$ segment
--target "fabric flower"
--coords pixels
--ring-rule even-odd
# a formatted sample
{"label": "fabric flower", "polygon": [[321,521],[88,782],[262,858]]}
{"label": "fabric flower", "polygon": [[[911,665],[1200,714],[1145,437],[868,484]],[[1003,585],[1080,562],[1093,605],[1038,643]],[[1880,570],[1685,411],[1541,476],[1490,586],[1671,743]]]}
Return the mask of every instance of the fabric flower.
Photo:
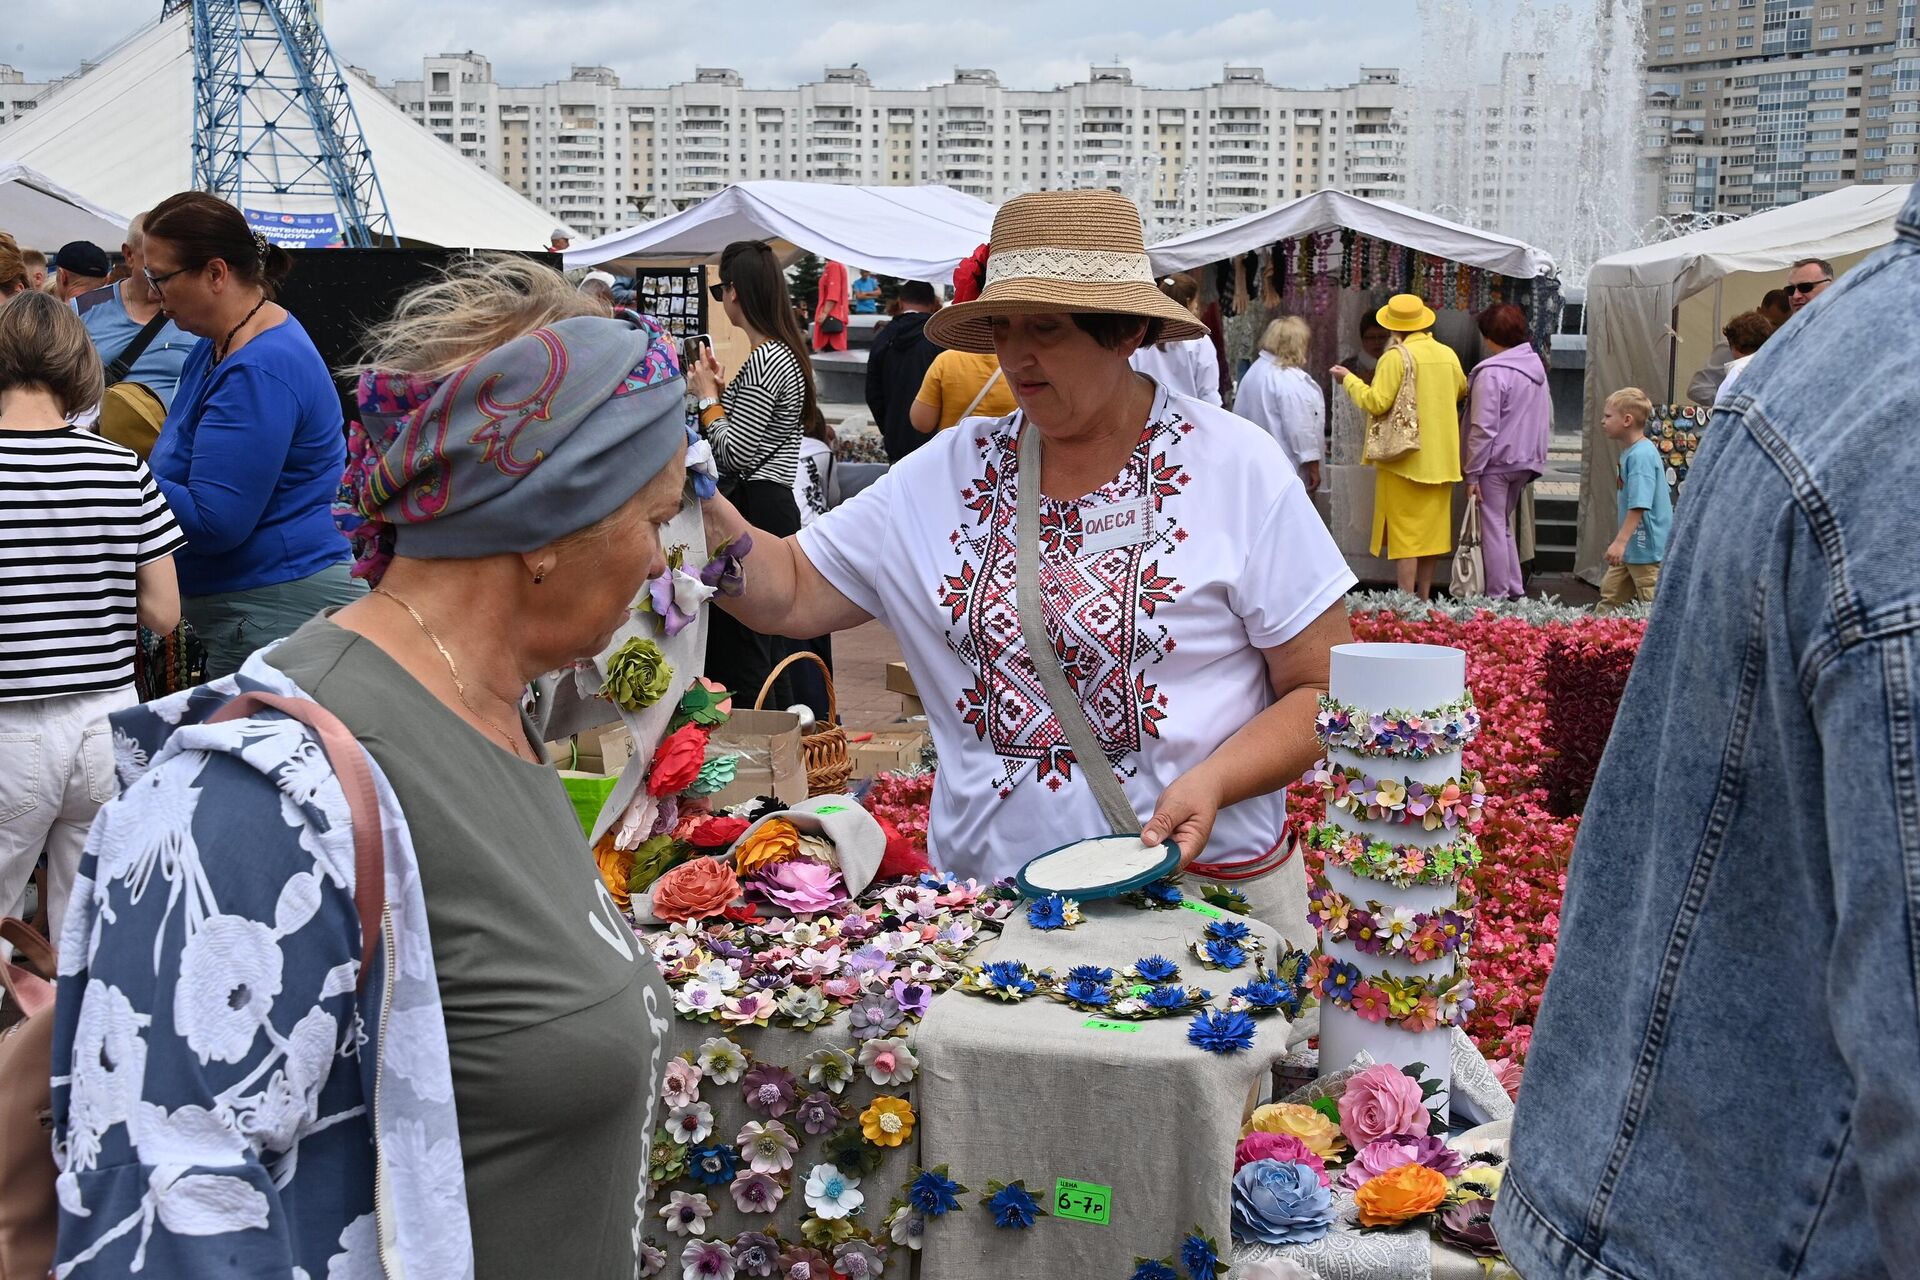
{"label": "fabric flower", "polygon": [[1144,997],[1145,1004],[1151,1009],[1166,1011],[1182,1009],[1190,1003],[1190,997],[1186,988],[1178,985],[1168,984],[1153,987]]}
{"label": "fabric flower", "polygon": [[848,1176],[831,1164],[816,1164],[808,1175],[804,1190],[804,1199],[809,1208],[822,1219],[832,1220],[846,1218],[859,1211],[864,1203],[864,1196],[859,1187],[860,1178]]}
{"label": "fabric flower", "polygon": [[831,1131],[840,1124],[844,1116],[830,1095],[823,1093],[815,1093],[807,1096],[799,1105],[794,1114],[795,1122],[801,1126],[807,1134],[818,1137]]}
{"label": "fabric flower", "polygon": [[878,1171],[887,1155],[882,1149],[866,1142],[861,1129],[856,1125],[837,1130],[821,1146],[820,1155],[825,1161],[851,1177],[865,1178]]}
{"label": "fabric flower", "polygon": [[1444,1241],[1478,1257],[1491,1258],[1500,1255],[1500,1247],[1490,1223],[1495,1201],[1484,1198],[1476,1198],[1445,1208],[1439,1216],[1439,1235]]}
{"label": "fabric flower", "polygon": [[876,1099],[859,1117],[863,1137],[878,1146],[899,1147],[910,1138],[915,1128],[916,1118],[911,1105],[902,1098],[882,1097]]}
{"label": "fabric flower", "polygon": [[1314,1168],[1323,1186],[1331,1181],[1323,1159],[1298,1138],[1290,1134],[1256,1131],[1245,1135],[1236,1146],[1234,1167],[1236,1172],[1246,1164],[1259,1160],[1275,1160],[1285,1163],[1304,1164]]}
{"label": "fabric flower", "polygon": [[853,1055],[847,1050],[829,1047],[811,1053],[806,1057],[808,1082],[822,1087],[835,1094],[841,1093],[855,1077],[855,1061]]}
{"label": "fabric flower", "polygon": [[885,1256],[877,1246],[863,1239],[854,1238],[835,1244],[833,1256],[835,1273],[850,1280],[869,1280],[884,1274]]}
{"label": "fabric flower", "polygon": [[737,1276],[756,1277],[772,1277],[779,1264],[779,1245],[776,1239],[762,1232],[746,1232],[736,1237],[731,1247]]}
{"label": "fabric flower", "polygon": [[705,1194],[673,1191],[667,1204],[658,1211],[665,1223],[666,1230],[671,1234],[683,1236],[704,1236],[707,1220],[714,1212]]}
{"label": "fabric flower", "polygon": [[631,911],[631,879],[635,858],[632,851],[619,849],[616,842],[617,831],[608,830],[594,845],[592,850],[597,870],[617,909],[624,915]]}
{"label": "fabric flower", "polygon": [[687,789],[696,779],[704,762],[709,735],[703,727],[689,724],[668,735],[658,746],[649,765],[646,790],[656,797],[676,794]]}
{"label": "fabric flower", "polygon": [[777,1179],[767,1172],[749,1169],[740,1171],[729,1188],[737,1207],[741,1213],[759,1217],[774,1214],[786,1194],[785,1189]]}
{"label": "fabric flower", "polygon": [[992,1212],[997,1228],[1023,1230],[1031,1227],[1039,1216],[1049,1216],[1028,1191],[1021,1180],[1005,1186],[991,1186],[989,1195],[983,1197],[983,1202]]}
{"label": "fabric flower", "polygon": [[1108,967],[1092,965],[1084,965],[1071,968],[1068,973],[1068,981],[1081,982],[1104,986],[1111,984],[1115,978],[1114,970]]}
{"label": "fabric flower", "polygon": [[1362,1184],[1354,1193],[1360,1225],[1374,1227],[1396,1226],[1434,1210],[1445,1200],[1448,1189],[1448,1180],[1435,1170],[1416,1164],[1406,1164],[1386,1171]]}
{"label": "fabric flower", "polygon": [[1245,943],[1253,936],[1249,926],[1242,922],[1221,920],[1208,923],[1204,932],[1207,939],[1232,943]]}
{"label": "fabric flower", "polygon": [[1201,943],[1197,953],[1207,967],[1225,970],[1237,969],[1246,963],[1247,953],[1243,947],[1233,942],[1210,938]]}
{"label": "fabric flower", "polygon": [[866,1071],[871,1082],[880,1087],[894,1087],[911,1083],[916,1074],[919,1062],[904,1040],[875,1038],[867,1040],[860,1049],[859,1063]]}
{"label": "fabric flower", "polygon": [[1256,1032],[1256,1024],[1251,1017],[1243,1013],[1232,1013],[1213,1010],[1203,1010],[1195,1015],[1189,1026],[1187,1036],[1189,1043],[1208,1052],[1219,1054],[1235,1053],[1251,1048]]}
{"label": "fabric flower", "polygon": [[887,1036],[904,1022],[904,1015],[889,999],[878,998],[865,1001],[853,1007],[848,1018],[851,1035],[860,1042]]}
{"label": "fabric flower", "polygon": [[792,1106],[797,1095],[791,1072],[775,1064],[759,1063],[747,1072],[741,1086],[742,1099],[750,1110],[776,1117],[784,1115]]}
{"label": "fabric flower", "polygon": [[673,1109],[669,1114],[667,1128],[676,1143],[689,1146],[704,1142],[711,1133],[713,1120],[711,1107],[705,1103],[696,1103],[688,1106]]}
{"label": "fabric flower", "polygon": [[1520,1062],[1513,1058],[1495,1058],[1488,1063],[1492,1073],[1510,1099],[1517,1100],[1523,1069]]}
{"label": "fabric flower", "polygon": [[636,637],[625,642],[606,658],[603,691],[608,698],[624,710],[636,712],[654,704],[668,692],[674,671],[659,647],[652,640]]}
{"label": "fabric flower", "polygon": [[1150,903],[1157,908],[1172,908],[1181,906],[1184,901],[1184,894],[1173,879],[1164,879],[1146,885],[1141,892]]}
{"label": "fabric flower", "polygon": [[889,988],[893,1000],[906,1018],[917,1019],[923,1017],[929,1008],[934,993],[932,988],[925,983],[907,981],[903,979],[896,979]]}
{"label": "fabric flower", "polygon": [[719,1185],[732,1181],[736,1168],[736,1158],[731,1148],[723,1145],[715,1144],[691,1148],[688,1154],[688,1176],[706,1185]]}
{"label": "fabric flower", "polygon": [[1135,1258],[1135,1270],[1130,1275],[1129,1280],[1180,1280],[1178,1275],[1170,1259],[1153,1259]]}
{"label": "fabric flower", "polygon": [[677,922],[709,918],[718,915],[740,895],[740,886],[731,867],[719,858],[705,857],[691,860],[663,874],[653,887],[653,912],[659,919]]}
{"label": "fabric flower", "polygon": [[729,1085],[740,1079],[747,1069],[748,1061],[743,1050],[730,1039],[720,1035],[703,1042],[696,1051],[695,1062],[705,1078],[719,1085]]}
{"label": "fabric flower", "polygon": [[735,864],[741,874],[747,874],[765,867],[799,856],[799,831],[785,819],[773,818],[764,822],[739,844],[734,853]]}
{"label": "fabric flower", "polygon": [[847,899],[845,884],[837,867],[796,858],[764,868],[752,875],[748,883],[749,890],[773,905],[795,914],[817,914],[844,903]]}
{"label": "fabric flower", "polygon": [[922,1249],[926,1223],[926,1218],[903,1203],[896,1208],[887,1220],[889,1238],[896,1245],[916,1251]]}
{"label": "fabric flower", "polygon": [[693,847],[705,850],[727,849],[751,825],[745,819],[726,816],[711,816],[698,821],[686,838]]}
{"label": "fabric flower", "polygon": [[784,1280],[831,1280],[831,1262],[826,1256],[813,1248],[802,1245],[792,1245],[782,1251],[779,1262],[777,1274]]}
{"label": "fabric flower", "polygon": [[804,1028],[816,1025],[829,1019],[834,1011],[824,995],[816,990],[791,986],[779,999],[777,1010],[780,1016],[797,1027]]}
{"label": "fabric flower", "polygon": [[1112,994],[1106,985],[1070,977],[1060,988],[1060,993],[1070,1002],[1081,1005],[1103,1006],[1111,1002]]}
{"label": "fabric flower", "polygon": [[1029,902],[1027,910],[1028,923],[1035,929],[1046,931],[1070,928],[1081,920],[1081,913],[1078,903],[1054,893]]}
{"label": "fabric flower", "polygon": [[638,1274],[643,1277],[650,1277],[659,1273],[666,1266],[666,1256],[664,1252],[649,1242],[643,1241],[638,1248],[637,1260]]}
{"label": "fabric flower", "polygon": [[693,1105],[699,1101],[700,1069],[683,1059],[677,1058],[668,1063],[664,1073],[661,1099],[670,1109]]}
{"label": "fabric flower", "polygon": [[1339,1111],[1342,1130],[1357,1147],[1362,1147],[1391,1133],[1427,1133],[1431,1123],[1421,1086],[1399,1067],[1388,1062],[1369,1067],[1349,1079],[1339,1100]]}
{"label": "fabric flower", "polygon": [[719,594],[729,597],[738,597],[744,589],[744,561],[752,549],[752,536],[745,532],[717,550],[713,558],[698,574],[702,582],[715,588]]}
{"label": "fabric flower", "polygon": [[938,1217],[960,1208],[959,1196],[967,1193],[968,1189],[948,1177],[948,1166],[942,1165],[930,1170],[916,1170],[907,1190],[906,1202],[914,1211],[929,1218]]}
{"label": "fabric flower", "polygon": [[1342,1184],[1352,1190],[1387,1170],[1407,1164],[1422,1164],[1450,1178],[1462,1171],[1464,1159],[1440,1137],[1428,1135],[1392,1134],[1361,1147],[1343,1174]]}
{"label": "fabric flower", "polygon": [[1312,1107],[1298,1104],[1274,1103],[1256,1108],[1248,1123],[1247,1132],[1265,1132],[1288,1135],[1298,1138],[1311,1151],[1324,1160],[1336,1156],[1346,1144],[1339,1127]]}
{"label": "fabric flower", "polygon": [[1303,1244],[1319,1239],[1331,1230],[1334,1216],[1332,1196],[1312,1166],[1262,1158],[1239,1168],[1232,1179],[1231,1216],[1234,1239],[1274,1245]]}
{"label": "fabric flower", "polygon": [[1176,980],[1179,975],[1178,966],[1171,961],[1159,955],[1153,955],[1140,960],[1132,967],[1131,976],[1137,977],[1139,981],[1149,983],[1164,983]]}
{"label": "fabric flower", "polygon": [[1362,981],[1353,987],[1351,993],[1351,1008],[1354,1013],[1367,1021],[1377,1023],[1383,1021],[1390,1013],[1390,1003],[1386,994],[1373,984]]}
{"label": "fabric flower", "polygon": [[681,1254],[683,1280],[733,1280],[736,1273],[731,1249],[727,1245],[717,1241],[696,1240],[689,1243]]}
{"label": "fabric flower", "polygon": [[1226,1264],[1219,1258],[1217,1244],[1197,1228],[1182,1241],[1179,1258],[1189,1280],[1211,1280],[1226,1268]]}
{"label": "fabric flower", "polygon": [[736,1144],[741,1148],[741,1155],[755,1172],[770,1174],[783,1172],[791,1168],[800,1143],[779,1119],[748,1122],[736,1137]]}

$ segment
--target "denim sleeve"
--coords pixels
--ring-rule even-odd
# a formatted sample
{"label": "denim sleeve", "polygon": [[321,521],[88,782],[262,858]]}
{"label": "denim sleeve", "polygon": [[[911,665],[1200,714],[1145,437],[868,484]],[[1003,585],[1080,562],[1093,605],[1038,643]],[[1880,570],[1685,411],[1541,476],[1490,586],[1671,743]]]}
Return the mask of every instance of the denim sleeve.
{"label": "denim sleeve", "polygon": [[197,424],[185,483],[159,479],[165,498],[197,555],[217,555],[234,549],[247,540],[259,524],[284,469],[303,408],[299,398],[279,378],[253,364],[243,363],[222,375],[206,401]]}
{"label": "denim sleeve", "polygon": [[1920,1231],[1920,956],[1920,749],[1916,742],[1916,716],[1920,714],[1920,630],[1911,629],[1854,645],[1820,675],[1814,699],[1815,726],[1824,748],[1824,782],[1835,916],[1828,991],[1833,1035],[1852,1076],[1852,1133],[1867,1203],[1890,1274]]}
{"label": "denim sleeve", "polygon": [[338,1145],[364,1110],[353,1007],[359,929],[352,898],[316,855],[311,817],[257,770],[229,756],[186,752],[157,765],[102,811],[91,832],[71,911],[85,914],[84,954],[63,957],[55,1016],[53,1118],[61,1207],[56,1254],[60,1276],[292,1277],[299,1257],[327,1257],[345,1219],[371,1210],[371,1190],[342,1173]]}

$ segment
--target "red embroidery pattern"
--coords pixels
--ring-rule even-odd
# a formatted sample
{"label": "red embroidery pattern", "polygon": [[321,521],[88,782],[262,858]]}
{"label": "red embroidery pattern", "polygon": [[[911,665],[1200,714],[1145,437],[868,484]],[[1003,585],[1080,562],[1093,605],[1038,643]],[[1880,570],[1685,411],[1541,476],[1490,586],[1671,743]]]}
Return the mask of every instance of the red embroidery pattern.
{"label": "red embroidery pattern", "polygon": [[[1150,422],[1117,480],[1076,501],[1041,500],[1041,584],[1046,634],[1110,762],[1130,776],[1136,769],[1129,761],[1169,714],[1169,699],[1150,678],[1151,669],[1174,651],[1175,642],[1158,615],[1181,596],[1184,586],[1163,566],[1186,536],[1167,508],[1191,480],[1184,468],[1168,460],[1167,449],[1192,429],[1176,411]],[[937,583],[934,596],[949,616],[948,646],[975,674],[954,704],[963,721],[1001,757],[998,792],[1006,797],[1030,765],[1051,790],[1070,782],[1077,762],[1051,710],[1025,647],[1017,609],[1016,527],[1018,470],[1015,427],[1011,424],[981,439],[983,473],[961,493],[969,518],[950,538],[960,564]],[[1148,538],[1140,544],[1082,556],[1081,511],[1145,498],[1154,513]]]}

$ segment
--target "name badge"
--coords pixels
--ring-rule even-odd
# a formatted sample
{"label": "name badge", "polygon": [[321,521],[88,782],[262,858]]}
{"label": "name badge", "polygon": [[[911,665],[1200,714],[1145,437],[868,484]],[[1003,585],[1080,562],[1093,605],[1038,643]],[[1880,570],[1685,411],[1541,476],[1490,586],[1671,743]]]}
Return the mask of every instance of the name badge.
{"label": "name badge", "polygon": [[1086,508],[1080,514],[1081,555],[1089,555],[1138,545],[1147,541],[1150,535],[1149,510],[1146,499],[1136,501]]}

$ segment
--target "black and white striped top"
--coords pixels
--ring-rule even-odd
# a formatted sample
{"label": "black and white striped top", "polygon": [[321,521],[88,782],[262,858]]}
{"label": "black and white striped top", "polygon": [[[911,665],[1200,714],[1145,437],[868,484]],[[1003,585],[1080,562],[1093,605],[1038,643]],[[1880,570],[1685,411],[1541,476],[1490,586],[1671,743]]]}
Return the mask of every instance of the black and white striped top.
{"label": "black and white striped top", "polygon": [[146,466],[131,450],[74,428],[43,431],[0,431],[0,700],[19,700],[119,689],[132,683],[137,624],[136,568],[172,554],[185,540]]}
{"label": "black and white striped top", "polygon": [[795,354],[783,342],[767,341],[756,347],[720,396],[725,415],[707,430],[719,470],[727,476],[765,480],[791,487],[796,480],[805,398],[805,375]]}

